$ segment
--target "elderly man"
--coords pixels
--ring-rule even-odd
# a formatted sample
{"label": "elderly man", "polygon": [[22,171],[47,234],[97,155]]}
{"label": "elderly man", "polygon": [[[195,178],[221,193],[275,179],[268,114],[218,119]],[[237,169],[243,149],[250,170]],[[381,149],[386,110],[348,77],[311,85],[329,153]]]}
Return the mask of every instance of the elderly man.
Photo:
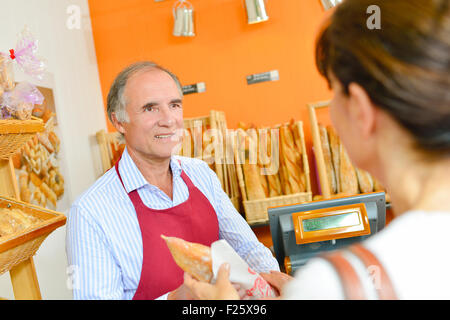
{"label": "elderly man", "polygon": [[112,85],[108,96],[107,107],[108,115],[115,127],[125,137],[126,147],[120,160],[73,203],[69,214],[67,226],[67,248],[68,262],[73,271],[73,293],[75,299],[190,299],[190,292],[183,283],[183,272],[174,262],[166,245],[159,235],[174,236],[209,246],[212,242],[224,238],[255,271],[266,272],[280,269],[269,249],[260,243],[246,222],[234,208],[214,172],[201,160],[173,155],[173,150],[181,142],[178,133],[183,127],[182,89],[177,77],[165,69],[151,62],[139,62],[128,67],[119,74]]}

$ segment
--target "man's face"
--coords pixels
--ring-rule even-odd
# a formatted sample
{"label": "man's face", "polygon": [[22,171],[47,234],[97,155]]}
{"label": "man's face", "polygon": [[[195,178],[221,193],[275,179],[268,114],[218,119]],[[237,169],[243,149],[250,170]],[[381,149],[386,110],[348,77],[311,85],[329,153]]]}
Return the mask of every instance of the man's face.
{"label": "man's face", "polygon": [[149,69],[135,74],[128,79],[124,92],[126,104],[126,109],[129,119],[129,123],[121,123],[118,128],[125,136],[127,147],[131,152],[138,153],[143,157],[155,159],[167,159],[173,154],[175,149],[181,142],[179,135],[183,128],[183,120],[182,97],[174,80],[166,72],[156,69]]}

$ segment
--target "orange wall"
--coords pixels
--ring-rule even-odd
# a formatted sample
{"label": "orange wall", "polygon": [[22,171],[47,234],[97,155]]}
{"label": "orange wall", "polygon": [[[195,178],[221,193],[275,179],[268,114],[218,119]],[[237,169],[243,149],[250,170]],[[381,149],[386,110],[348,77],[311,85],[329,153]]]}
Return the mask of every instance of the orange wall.
{"label": "orange wall", "polygon": [[[183,85],[206,82],[206,93],[185,95],[184,116],[189,117],[205,115],[212,109],[225,111],[229,128],[236,128],[238,122],[253,123],[258,126],[269,125],[286,122],[292,118],[303,121],[308,151],[311,146],[310,129],[306,103],[332,98],[326,82],[317,72],[314,62],[314,42],[317,29],[324,15],[324,11],[319,0],[266,0],[269,21],[248,26],[244,0],[191,0],[195,11],[196,36],[192,38],[172,36],[173,21],[172,10],[174,0],[155,2],[151,0],[89,0],[90,12],[104,102],[111,83],[118,72],[127,65],[138,60],[152,60],[166,67],[178,75]],[[280,81],[246,85],[246,75],[279,69]],[[318,118],[325,123],[330,122],[326,112]],[[115,130],[108,120],[108,130]]]}

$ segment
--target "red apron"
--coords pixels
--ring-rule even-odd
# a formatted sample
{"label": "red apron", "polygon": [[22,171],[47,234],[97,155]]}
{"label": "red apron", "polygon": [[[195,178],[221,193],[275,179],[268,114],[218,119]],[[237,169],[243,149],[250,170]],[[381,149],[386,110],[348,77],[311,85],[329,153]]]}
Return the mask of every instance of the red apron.
{"label": "red apron", "polygon": [[[143,261],[139,285],[132,300],[147,300],[154,299],[179,287],[183,282],[183,270],[175,262],[166,244],[161,235],[178,237],[187,241],[199,243],[209,246],[219,238],[219,230],[216,212],[208,200],[203,194],[192,182],[182,170],[181,177],[189,189],[189,198],[184,202],[171,208],[159,210],[146,207],[135,189],[128,194],[135,208],[141,231],[143,247]],[[118,168],[118,160],[115,169],[124,187]]]}

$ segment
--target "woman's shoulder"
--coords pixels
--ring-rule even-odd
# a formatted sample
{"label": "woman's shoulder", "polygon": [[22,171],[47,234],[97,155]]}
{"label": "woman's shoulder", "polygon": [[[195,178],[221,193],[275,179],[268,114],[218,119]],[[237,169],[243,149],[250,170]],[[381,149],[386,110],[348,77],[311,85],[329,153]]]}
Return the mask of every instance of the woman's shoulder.
{"label": "woman's shoulder", "polygon": [[380,232],[366,240],[363,244],[376,256],[390,277],[394,286],[398,291],[399,298],[408,299],[450,298],[450,293],[441,292],[440,288],[442,283],[450,284],[450,275],[448,271],[450,267],[450,257],[447,253],[450,240],[450,234],[447,227],[450,223],[450,212],[440,211],[427,212],[423,211],[409,211],[396,218]]}

